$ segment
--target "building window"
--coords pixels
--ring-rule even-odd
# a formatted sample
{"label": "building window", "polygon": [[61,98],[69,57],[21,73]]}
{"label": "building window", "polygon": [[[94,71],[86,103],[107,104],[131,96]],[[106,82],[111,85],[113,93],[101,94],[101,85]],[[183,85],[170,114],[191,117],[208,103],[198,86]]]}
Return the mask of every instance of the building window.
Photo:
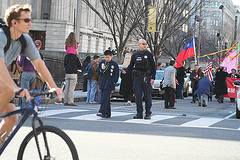
{"label": "building window", "polygon": [[187,33],[188,31],[188,25],[187,24],[183,24],[182,29],[182,31]]}
{"label": "building window", "polygon": [[95,49],[96,47],[95,53],[98,53],[99,43],[99,38],[96,38],[96,45]]}
{"label": "building window", "polygon": [[106,46],[106,39],[104,39],[103,42],[103,52],[107,49]]}
{"label": "building window", "polygon": [[41,40],[42,44],[41,48],[39,49],[41,50],[45,50],[45,42],[46,38],[45,40],[46,36],[46,31],[37,31],[31,30],[30,29],[29,34],[32,38],[34,42],[36,40]]}
{"label": "building window", "polygon": [[88,36],[88,47],[87,52],[90,53],[91,49],[91,36]]}
{"label": "building window", "polygon": [[82,52],[83,46],[83,35],[80,35],[79,40],[79,52]]}
{"label": "building window", "polygon": [[41,18],[44,19],[50,19],[51,4],[51,0],[42,0],[42,5],[41,10],[42,8]]}

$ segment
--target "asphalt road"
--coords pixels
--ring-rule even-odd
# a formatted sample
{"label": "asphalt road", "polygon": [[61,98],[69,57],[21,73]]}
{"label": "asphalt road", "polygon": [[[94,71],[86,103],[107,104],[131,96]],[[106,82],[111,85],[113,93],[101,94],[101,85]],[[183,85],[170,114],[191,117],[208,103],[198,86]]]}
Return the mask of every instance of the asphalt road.
{"label": "asphalt road", "polygon": [[[69,135],[76,145],[80,159],[87,160],[146,160],[166,160],[176,160],[177,159],[182,160],[195,159],[200,160],[204,159],[217,160],[236,160],[240,159],[240,154],[239,150],[240,142],[240,120],[236,119],[234,115],[235,109],[235,103],[230,103],[228,98],[222,105],[213,100],[206,108],[190,103],[190,97],[183,100],[177,100],[176,106],[177,110],[167,110],[163,108],[163,100],[153,100],[153,105],[152,110],[153,114],[151,120],[133,120],[132,118],[136,113],[136,106],[124,106],[124,103],[119,101],[112,101],[112,117],[109,119],[103,119],[95,116],[100,106],[96,104],[87,104],[84,102],[76,102],[80,106],[74,107],[53,104],[49,104],[45,110],[39,114],[45,124],[55,126],[64,130]],[[16,159],[19,146],[22,140],[31,129],[31,120],[29,120],[14,138],[3,154],[0,159],[9,160]]]}

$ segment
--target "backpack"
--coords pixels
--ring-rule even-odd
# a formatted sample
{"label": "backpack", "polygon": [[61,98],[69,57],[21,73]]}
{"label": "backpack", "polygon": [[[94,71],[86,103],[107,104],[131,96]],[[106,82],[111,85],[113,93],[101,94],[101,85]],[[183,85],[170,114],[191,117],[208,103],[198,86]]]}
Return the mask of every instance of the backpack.
{"label": "backpack", "polygon": [[87,67],[86,66],[85,70],[83,74],[83,77],[86,79],[91,79],[92,78],[94,74],[92,70],[92,68],[93,64],[97,64],[95,63],[91,64],[90,62]]}
{"label": "backpack", "polygon": [[[8,27],[5,25],[1,23],[0,24],[0,29],[1,27],[4,32],[7,38],[7,43],[5,47],[4,48],[4,53],[6,53],[10,46],[11,42],[11,37],[9,27]],[[22,53],[24,49],[25,49],[27,45],[26,40],[22,34],[19,39],[20,42],[22,46],[21,53]]]}

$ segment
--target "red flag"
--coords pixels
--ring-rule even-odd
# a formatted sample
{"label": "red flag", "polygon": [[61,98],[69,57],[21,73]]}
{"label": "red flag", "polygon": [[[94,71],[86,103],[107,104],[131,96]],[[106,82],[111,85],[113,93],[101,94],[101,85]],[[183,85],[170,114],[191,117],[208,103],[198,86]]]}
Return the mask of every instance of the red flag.
{"label": "red flag", "polygon": [[213,80],[212,65],[212,61],[210,61],[206,69],[204,74],[206,75],[208,79],[212,82]]}
{"label": "red flag", "polygon": [[187,58],[195,56],[195,46],[194,37],[185,47],[179,54],[176,60],[177,64],[176,66],[177,68],[182,67],[182,61],[186,60]]}

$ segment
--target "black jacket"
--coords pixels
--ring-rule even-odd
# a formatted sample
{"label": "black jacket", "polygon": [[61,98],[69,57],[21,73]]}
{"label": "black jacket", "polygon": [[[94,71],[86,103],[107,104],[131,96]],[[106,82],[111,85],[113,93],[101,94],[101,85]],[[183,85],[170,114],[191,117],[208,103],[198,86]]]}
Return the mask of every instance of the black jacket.
{"label": "black jacket", "polygon": [[76,55],[72,54],[67,54],[64,59],[64,62],[65,74],[77,74],[77,70],[80,70],[81,68],[81,64],[79,59]]}

